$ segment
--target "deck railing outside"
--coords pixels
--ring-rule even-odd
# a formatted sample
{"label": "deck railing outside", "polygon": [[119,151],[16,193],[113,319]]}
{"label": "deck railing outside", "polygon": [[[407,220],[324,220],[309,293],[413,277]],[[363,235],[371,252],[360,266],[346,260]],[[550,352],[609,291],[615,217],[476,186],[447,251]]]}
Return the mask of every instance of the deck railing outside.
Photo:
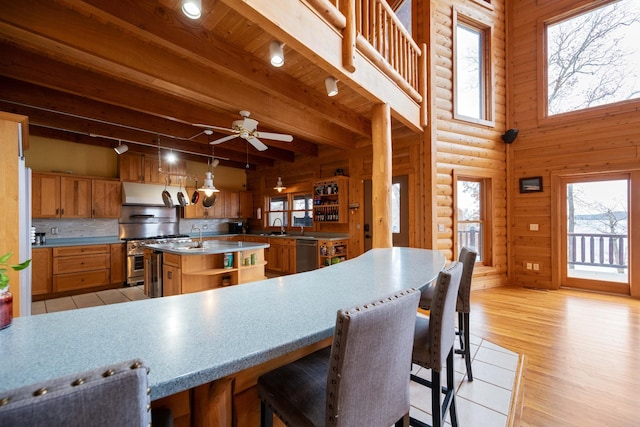
{"label": "deck railing outside", "polygon": [[628,266],[628,255],[625,250],[628,246],[628,236],[624,234],[582,233],[568,233],[568,244],[567,263],[570,265],[576,265],[602,267],[606,267],[620,269],[626,269]]}

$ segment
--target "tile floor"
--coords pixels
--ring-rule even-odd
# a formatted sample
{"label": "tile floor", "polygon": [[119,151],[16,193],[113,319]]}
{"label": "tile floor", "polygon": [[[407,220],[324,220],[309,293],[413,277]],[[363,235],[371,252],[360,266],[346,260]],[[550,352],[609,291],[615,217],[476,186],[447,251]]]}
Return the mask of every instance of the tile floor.
{"label": "tile floor", "polygon": [[[507,425],[519,355],[472,334],[471,339],[472,366],[474,378],[473,382],[467,382],[464,359],[459,355],[454,356],[455,366],[456,404],[459,425],[473,427],[502,427]],[[122,288],[36,302],[32,303],[32,315],[50,312],[89,307],[98,305],[119,303],[148,298],[143,294],[142,286]],[[431,425],[431,402],[429,389],[413,382],[411,382],[411,416]],[[430,371],[414,366],[413,373],[430,379]],[[450,419],[447,413],[446,424],[450,426]]]}

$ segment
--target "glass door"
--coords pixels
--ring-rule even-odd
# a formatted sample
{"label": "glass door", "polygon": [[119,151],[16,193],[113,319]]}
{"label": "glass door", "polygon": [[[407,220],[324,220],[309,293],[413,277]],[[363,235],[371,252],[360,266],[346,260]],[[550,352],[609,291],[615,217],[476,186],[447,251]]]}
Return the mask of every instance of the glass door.
{"label": "glass door", "polygon": [[629,205],[629,176],[622,174],[603,177],[578,177],[566,178],[563,184],[565,200],[563,215],[563,243],[562,257],[563,261],[562,284],[569,287],[629,294]]}

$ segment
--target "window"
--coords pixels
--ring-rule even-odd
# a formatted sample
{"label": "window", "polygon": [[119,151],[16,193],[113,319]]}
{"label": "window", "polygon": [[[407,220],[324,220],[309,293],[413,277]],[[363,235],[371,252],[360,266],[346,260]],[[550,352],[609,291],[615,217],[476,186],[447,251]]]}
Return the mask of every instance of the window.
{"label": "window", "polygon": [[490,29],[486,27],[456,15],[454,42],[454,88],[455,92],[454,105],[454,116],[459,119],[477,122],[492,121],[492,98],[490,75]]}
{"label": "window", "polygon": [[268,198],[267,226],[276,227],[284,226],[285,228],[290,226],[297,227],[303,226],[310,227],[313,225],[312,218],[313,198],[311,194],[297,193],[289,193],[285,194],[279,194]]}
{"label": "window", "polygon": [[490,196],[491,182],[489,178],[457,177],[456,183],[457,241],[458,252],[462,247],[467,246],[478,253],[477,262],[481,262],[486,265],[490,265],[491,239],[491,229],[490,212],[492,211],[490,206],[491,202]]}
{"label": "window", "polygon": [[401,183],[392,183],[392,198],[391,202],[392,214],[392,219],[391,223],[392,233],[400,233],[401,225],[401,217],[400,213],[401,203]]}
{"label": "window", "polygon": [[640,32],[640,3],[636,0],[619,0],[605,5],[546,25],[547,95],[547,112],[549,116],[623,101],[640,97],[640,49],[637,49],[637,37]]}
{"label": "window", "polygon": [[399,5],[395,8],[391,1],[389,3],[394,9],[397,17],[403,25],[409,34],[412,34],[412,25],[411,0],[406,0],[399,2]]}

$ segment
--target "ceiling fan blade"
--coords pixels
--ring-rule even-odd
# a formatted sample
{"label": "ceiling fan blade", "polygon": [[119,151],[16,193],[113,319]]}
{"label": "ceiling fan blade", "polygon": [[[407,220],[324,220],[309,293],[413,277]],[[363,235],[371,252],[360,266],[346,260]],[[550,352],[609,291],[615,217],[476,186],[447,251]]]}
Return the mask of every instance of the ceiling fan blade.
{"label": "ceiling fan blade", "polygon": [[253,119],[246,117],[245,117],[243,121],[242,127],[248,131],[250,133],[254,131],[256,129],[259,122]]}
{"label": "ceiling fan blade", "polygon": [[266,132],[257,132],[257,137],[273,140],[286,142],[290,142],[293,140],[293,136],[287,134],[283,134]]}
{"label": "ceiling fan blade", "polygon": [[191,124],[194,126],[202,128],[215,130],[227,132],[234,132],[234,130],[233,129],[215,126],[204,124]]}
{"label": "ceiling fan blade", "polygon": [[222,143],[230,140],[235,138],[239,136],[239,134],[233,134],[235,135],[231,135],[215,140],[210,142],[211,145],[214,145]]}
{"label": "ceiling fan blade", "polygon": [[264,151],[268,149],[268,147],[258,139],[254,137],[247,140],[250,143],[259,151]]}

